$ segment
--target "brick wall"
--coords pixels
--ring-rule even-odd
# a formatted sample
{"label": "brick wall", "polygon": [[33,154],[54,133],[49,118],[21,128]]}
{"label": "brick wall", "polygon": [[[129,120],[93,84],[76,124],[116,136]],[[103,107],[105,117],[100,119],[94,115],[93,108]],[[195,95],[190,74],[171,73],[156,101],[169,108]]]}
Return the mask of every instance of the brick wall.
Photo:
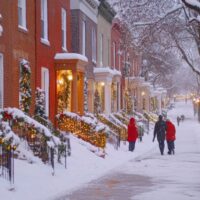
{"label": "brick wall", "polygon": [[33,99],[31,109],[33,112],[34,108],[34,100],[35,78],[35,1],[33,0],[26,1],[27,7],[27,17],[26,21],[27,27],[27,31],[22,30],[18,26],[18,14],[17,1],[8,1],[0,0],[0,12],[3,18],[1,23],[4,30],[3,35],[0,39],[0,53],[2,53],[4,57],[4,106],[6,107],[10,106],[19,107],[19,63],[22,58],[28,60],[30,63],[32,73],[31,78],[31,86],[33,95]]}

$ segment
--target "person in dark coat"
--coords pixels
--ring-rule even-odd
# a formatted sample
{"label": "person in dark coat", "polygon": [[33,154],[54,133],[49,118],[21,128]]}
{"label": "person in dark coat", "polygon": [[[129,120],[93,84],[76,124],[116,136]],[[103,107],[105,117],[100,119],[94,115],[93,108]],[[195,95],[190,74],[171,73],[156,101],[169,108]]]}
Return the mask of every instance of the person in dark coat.
{"label": "person in dark coat", "polygon": [[137,128],[135,124],[135,119],[133,118],[131,118],[128,125],[128,139],[127,139],[129,143],[129,151],[133,151],[135,148],[135,144],[136,140],[138,137],[138,132]]}
{"label": "person in dark coat", "polygon": [[166,138],[169,152],[168,150],[168,154],[175,154],[175,150],[174,152],[175,147],[174,142],[176,138],[175,136],[176,132],[176,130],[174,124],[168,119],[166,122],[167,129],[166,134]]}
{"label": "person in dark coat", "polygon": [[181,117],[177,116],[177,121],[178,127],[181,120]]}
{"label": "person in dark coat", "polygon": [[163,119],[162,115],[159,115],[159,118],[155,125],[154,129],[154,133],[153,142],[154,142],[156,136],[157,136],[158,144],[159,142],[159,147],[161,155],[165,154],[164,153],[164,149],[165,143],[164,145],[165,140],[166,128],[166,123],[167,122],[163,121]]}

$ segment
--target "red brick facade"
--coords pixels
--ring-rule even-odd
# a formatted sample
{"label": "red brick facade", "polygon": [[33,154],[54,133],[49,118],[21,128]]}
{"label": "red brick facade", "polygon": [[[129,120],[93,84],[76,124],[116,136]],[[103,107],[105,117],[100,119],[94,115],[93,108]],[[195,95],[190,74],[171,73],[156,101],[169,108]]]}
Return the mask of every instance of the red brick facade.
{"label": "red brick facade", "polygon": [[[2,16],[1,23],[3,27],[3,34],[0,38],[0,53],[3,54],[4,68],[4,108],[9,106],[14,107],[19,107],[19,78],[20,60],[25,59],[30,62],[31,72],[31,85],[33,98],[34,100],[35,82],[35,65],[36,67],[35,58],[35,0],[26,1],[26,26],[27,30],[24,30],[18,27],[18,1],[10,1],[0,0],[0,12]],[[33,112],[34,105],[34,101],[32,101],[31,109]]]}
{"label": "red brick facade", "polygon": [[68,0],[58,0],[54,1],[48,1],[48,38],[50,45],[47,45],[41,42],[41,6],[40,1],[36,1],[36,37],[36,50],[37,54],[36,59],[36,67],[37,65],[36,71],[37,75],[36,76],[36,86],[41,88],[41,71],[43,66],[49,70],[49,116],[52,121],[56,120],[55,119],[56,109],[56,71],[54,65],[54,57],[56,53],[60,53],[65,51],[62,50],[62,46],[61,41],[62,41],[61,28],[61,8],[65,9],[67,13],[67,49],[69,53],[71,50],[71,29],[70,22],[71,24],[70,5],[70,1]]}

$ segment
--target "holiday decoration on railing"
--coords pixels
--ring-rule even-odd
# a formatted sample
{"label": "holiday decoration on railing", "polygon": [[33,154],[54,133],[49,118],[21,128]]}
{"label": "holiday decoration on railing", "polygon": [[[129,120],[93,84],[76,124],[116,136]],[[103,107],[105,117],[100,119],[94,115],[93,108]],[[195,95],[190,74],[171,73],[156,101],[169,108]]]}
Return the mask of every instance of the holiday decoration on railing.
{"label": "holiday decoration on railing", "polygon": [[124,116],[120,113],[113,113],[114,116],[123,123],[123,124],[128,125],[129,121],[129,118]]}
{"label": "holiday decoration on railing", "polygon": [[68,112],[63,112],[65,113],[58,114],[57,117],[58,122],[58,126],[60,130],[70,132],[76,135],[78,136],[76,137],[83,139],[83,140],[88,142],[91,144],[101,148],[105,148],[106,142],[106,135],[104,131],[105,131],[105,127],[99,127],[97,122],[94,121],[90,118],[85,116],[81,117],[78,115],[74,113]]}
{"label": "holiday decoration on railing", "polygon": [[24,112],[29,113],[31,102],[31,94],[32,96],[31,89],[31,69],[29,65],[29,62],[23,59],[20,63],[20,71],[19,90],[20,92],[19,97],[20,109]]}
{"label": "holiday decoration on railing", "polygon": [[125,128],[115,123],[107,116],[103,114],[99,114],[101,115],[98,115],[98,119],[104,124],[105,124],[116,134],[120,137],[120,140],[125,140],[127,139],[125,130],[123,129]]}
{"label": "holiday decoration on railing", "polygon": [[[0,111],[0,163],[1,175],[0,177],[2,177],[10,181],[10,190],[14,189],[13,185],[14,183],[14,153],[16,149],[19,144],[20,140],[18,136],[12,131],[8,121],[12,119],[8,113],[7,115],[7,113],[3,115],[2,111]],[[6,121],[2,121],[4,117],[5,119],[6,117]]]}
{"label": "holiday decoration on railing", "polygon": [[127,125],[123,123],[119,120],[112,114],[109,114],[108,118],[111,120],[109,121],[111,121],[115,124],[121,127],[120,139],[123,140],[127,140]]}
{"label": "holiday decoration on railing", "polygon": [[146,112],[143,112],[145,113],[143,114],[145,118],[149,121],[151,121],[155,123],[158,119],[158,115],[157,115],[153,113],[148,112],[150,113]]}
{"label": "holiday decoration on railing", "polygon": [[7,122],[11,125],[12,131],[16,133],[20,138],[24,138],[28,143],[34,154],[34,155],[39,156],[45,163],[48,159],[48,148],[56,148],[60,143],[60,142],[59,138],[55,137],[47,128],[38,122],[22,112],[22,111],[16,108],[7,108],[2,111],[2,121],[6,121]]}

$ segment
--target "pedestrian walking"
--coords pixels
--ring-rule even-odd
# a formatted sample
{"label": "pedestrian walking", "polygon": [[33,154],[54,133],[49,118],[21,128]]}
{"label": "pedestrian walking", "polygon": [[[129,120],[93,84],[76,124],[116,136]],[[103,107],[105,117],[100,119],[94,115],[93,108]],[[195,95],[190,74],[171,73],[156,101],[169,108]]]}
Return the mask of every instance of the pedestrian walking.
{"label": "pedestrian walking", "polygon": [[181,119],[178,115],[177,118],[177,125],[179,126]]}
{"label": "pedestrian walking", "polygon": [[174,142],[176,138],[175,133],[176,135],[176,130],[174,125],[168,118],[166,122],[167,129],[166,133],[166,137],[168,148],[168,152],[169,156],[171,154],[175,154],[175,146]]}
{"label": "pedestrian walking", "polygon": [[184,121],[185,117],[184,115],[181,115],[181,121]]}
{"label": "pedestrian walking", "polygon": [[138,131],[135,123],[135,119],[133,118],[131,118],[128,125],[128,137],[129,147],[129,151],[134,151],[135,147],[135,143],[137,138],[138,138]]}
{"label": "pedestrian walking", "polygon": [[157,136],[157,140],[159,144],[159,147],[161,155],[165,154],[164,153],[165,141],[166,127],[166,123],[163,119],[162,115],[159,115],[158,121],[157,121],[155,125],[154,130],[153,143],[154,141],[156,136]]}

